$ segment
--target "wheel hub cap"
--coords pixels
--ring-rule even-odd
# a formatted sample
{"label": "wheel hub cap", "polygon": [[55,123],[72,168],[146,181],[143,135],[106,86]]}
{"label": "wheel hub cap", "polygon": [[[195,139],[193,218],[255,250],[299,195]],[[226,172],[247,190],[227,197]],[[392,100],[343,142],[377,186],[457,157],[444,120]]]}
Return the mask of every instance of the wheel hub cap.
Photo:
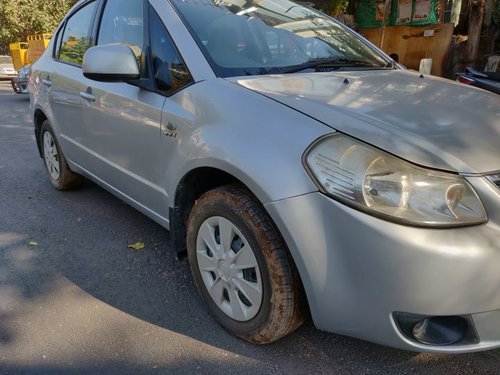
{"label": "wheel hub cap", "polygon": [[59,157],[55,141],[50,133],[47,130],[43,135],[43,144],[44,158],[47,169],[52,179],[57,180],[60,175],[60,168]]}
{"label": "wheel hub cap", "polygon": [[258,263],[251,246],[238,228],[230,221],[222,217],[211,217],[204,221],[200,226],[197,237],[196,252],[199,270],[207,291],[219,309],[231,318],[238,321],[248,321],[257,315],[262,304],[263,294],[261,275]]}
{"label": "wheel hub cap", "polygon": [[226,282],[227,282],[231,279],[232,275],[232,271],[230,266],[226,261],[222,260],[218,262],[218,268],[217,272],[220,278]]}

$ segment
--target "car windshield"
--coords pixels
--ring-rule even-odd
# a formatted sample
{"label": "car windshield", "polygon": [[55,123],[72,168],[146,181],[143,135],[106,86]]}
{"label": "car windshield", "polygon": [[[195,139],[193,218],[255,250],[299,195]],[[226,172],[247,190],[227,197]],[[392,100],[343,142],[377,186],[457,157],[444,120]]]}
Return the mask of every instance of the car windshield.
{"label": "car windshield", "polygon": [[11,64],[12,62],[12,58],[9,56],[0,56],[0,64]]}
{"label": "car windshield", "polygon": [[189,28],[193,36],[218,75],[223,77],[245,75],[280,73],[290,73],[302,71],[327,71],[339,69],[383,69],[390,66],[390,61],[363,41],[346,27],[332,20],[323,14],[305,6],[285,0],[261,0],[257,1],[235,0],[173,0],[173,3]]}

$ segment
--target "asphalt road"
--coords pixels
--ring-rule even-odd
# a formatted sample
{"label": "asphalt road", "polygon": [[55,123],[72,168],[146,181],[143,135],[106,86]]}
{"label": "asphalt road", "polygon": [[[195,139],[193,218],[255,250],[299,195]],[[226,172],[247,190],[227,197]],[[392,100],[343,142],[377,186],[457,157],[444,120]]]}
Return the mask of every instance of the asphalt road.
{"label": "asphalt road", "polygon": [[[68,192],[55,191],[49,182],[37,151],[28,110],[29,98],[13,93],[8,82],[0,82],[0,374],[42,374],[151,373],[222,374],[243,373],[266,374],[500,374],[500,350],[466,355],[443,356],[400,351],[317,330],[310,321],[288,337],[267,346],[253,346],[228,334],[212,320],[199,297],[192,281],[187,260],[178,261],[168,252],[168,232],[118,199],[90,182],[79,190]],[[144,241],[146,248],[132,251],[127,245]]]}

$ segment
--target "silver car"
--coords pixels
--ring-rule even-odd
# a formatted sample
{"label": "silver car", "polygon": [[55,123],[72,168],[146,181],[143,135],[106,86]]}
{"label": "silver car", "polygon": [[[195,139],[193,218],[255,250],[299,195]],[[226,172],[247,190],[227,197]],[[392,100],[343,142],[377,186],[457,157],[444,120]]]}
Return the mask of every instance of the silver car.
{"label": "silver car", "polygon": [[269,343],[295,330],[310,314],[317,328],[408,350],[436,352],[468,352],[500,347],[500,97],[450,81],[404,70],[362,37],[320,12],[287,0],[246,1],[238,0],[83,0],[76,5],[61,24],[45,54],[33,65],[29,86],[36,139],[52,185],[62,190],[80,186],[84,177],[94,181],[168,229],[173,251],[187,252],[195,282],[213,317],[231,333],[253,343]]}

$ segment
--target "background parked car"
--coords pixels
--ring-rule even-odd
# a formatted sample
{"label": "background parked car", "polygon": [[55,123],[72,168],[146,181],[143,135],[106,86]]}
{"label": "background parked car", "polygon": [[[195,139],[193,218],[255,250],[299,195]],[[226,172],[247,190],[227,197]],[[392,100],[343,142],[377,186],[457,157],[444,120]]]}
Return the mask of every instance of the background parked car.
{"label": "background parked car", "polygon": [[30,67],[30,65],[29,65],[22,67],[17,73],[17,77],[12,78],[11,82],[13,90],[17,93],[20,94],[27,94],[29,93],[28,88],[28,82]]}
{"label": "background parked car", "polygon": [[489,72],[479,71],[474,69],[470,67],[467,67],[465,72],[461,73],[457,73],[456,78],[458,82],[480,88],[500,95],[500,72]]}
{"label": "background parked car", "polygon": [[7,55],[0,55],[0,79],[10,79],[17,76],[17,73],[14,68],[13,62],[11,57]]}

